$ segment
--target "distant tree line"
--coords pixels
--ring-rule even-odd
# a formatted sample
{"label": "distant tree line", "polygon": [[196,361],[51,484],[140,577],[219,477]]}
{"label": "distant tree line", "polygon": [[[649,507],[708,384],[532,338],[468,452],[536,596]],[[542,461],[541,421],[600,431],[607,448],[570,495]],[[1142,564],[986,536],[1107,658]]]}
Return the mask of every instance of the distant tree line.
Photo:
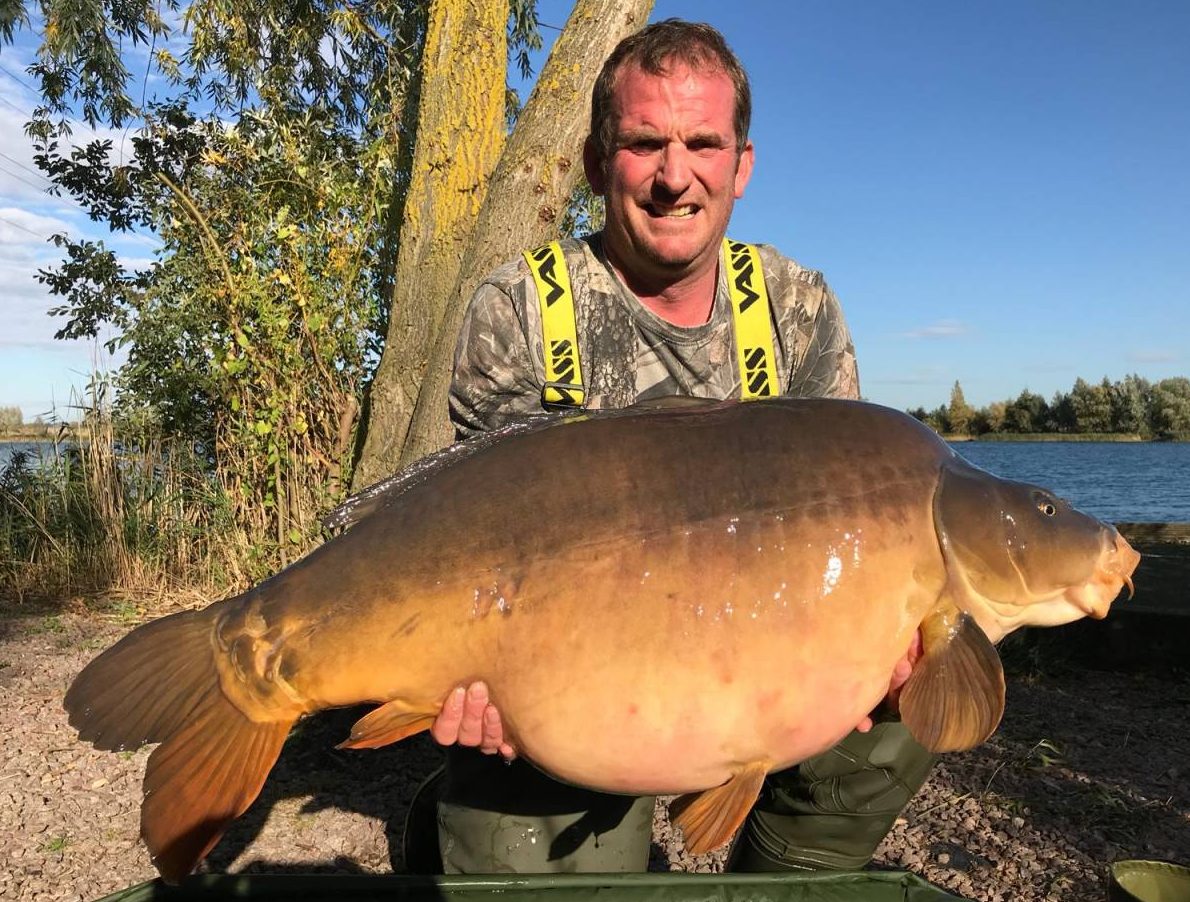
{"label": "distant tree line", "polygon": [[1114,383],[1105,377],[1099,384],[1091,384],[1079,377],[1069,392],[1057,392],[1049,401],[1026,388],[1015,399],[996,402],[978,409],[966,402],[960,383],[956,380],[948,403],[929,412],[922,406],[907,412],[943,434],[976,436],[992,433],[1127,434],[1162,439],[1190,437],[1190,379],[1183,377],[1165,379],[1155,383],[1134,374]]}
{"label": "distant tree line", "polygon": [[15,406],[0,407],[0,433],[12,431],[23,425],[23,417],[21,409]]}

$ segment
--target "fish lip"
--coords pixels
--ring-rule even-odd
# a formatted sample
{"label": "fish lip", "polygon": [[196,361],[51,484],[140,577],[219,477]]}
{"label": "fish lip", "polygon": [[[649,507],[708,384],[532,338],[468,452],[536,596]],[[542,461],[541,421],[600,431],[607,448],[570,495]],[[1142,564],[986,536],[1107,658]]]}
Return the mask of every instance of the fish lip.
{"label": "fish lip", "polygon": [[1130,601],[1134,596],[1135,589],[1132,577],[1141,560],[1141,556],[1113,526],[1108,537],[1110,545],[1107,549],[1101,572],[1121,584],[1116,589],[1116,596],[1124,585],[1128,588]]}
{"label": "fish lip", "polygon": [[1118,584],[1114,592],[1100,591],[1100,587],[1107,590],[1115,580],[1101,569],[1087,583],[1072,587],[1064,593],[1065,599],[1086,616],[1100,621],[1107,616],[1112,602],[1120,590]]}
{"label": "fish lip", "polygon": [[1101,621],[1107,616],[1112,605],[1119,596],[1122,588],[1127,587],[1130,600],[1135,592],[1132,575],[1142,558],[1114,528],[1105,531],[1102,551],[1092,578],[1084,585],[1073,589],[1067,593],[1067,598],[1088,616]]}

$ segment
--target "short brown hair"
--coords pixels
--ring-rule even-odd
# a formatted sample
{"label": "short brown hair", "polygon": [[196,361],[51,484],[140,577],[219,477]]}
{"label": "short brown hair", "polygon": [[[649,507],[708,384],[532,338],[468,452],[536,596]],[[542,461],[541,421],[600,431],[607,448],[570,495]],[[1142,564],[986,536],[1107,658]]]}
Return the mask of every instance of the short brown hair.
{"label": "short brown hair", "polygon": [[733,82],[735,105],[733,122],[738,152],[742,152],[747,142],[751,111],[750,85],[746,73],[720,32],[710,25],[671,18],[650,25],[624,39],[615,47],[603,65],[592,92],[590,138],[600,159],[606,162],[613,148],[616,125],[613,116],[613,94],[619,73],[630,64],[651,75],[660,76],[668,74],[675,63],[687,65],[693,71],[720,71]]}

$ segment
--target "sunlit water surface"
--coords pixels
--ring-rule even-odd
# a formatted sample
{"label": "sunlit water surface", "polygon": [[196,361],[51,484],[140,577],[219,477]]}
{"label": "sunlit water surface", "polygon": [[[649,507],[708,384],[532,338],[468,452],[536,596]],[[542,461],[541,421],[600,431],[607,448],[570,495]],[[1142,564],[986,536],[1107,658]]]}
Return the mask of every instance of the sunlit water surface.
{"label": "sunlit water surface", "polygon": [[1051,490],[1085,512],[1109,522],[1190,522],[1190,443],[1080,442],[973,442],[952,443],[956,451],[972,463],[999,476],[1037,484]]}

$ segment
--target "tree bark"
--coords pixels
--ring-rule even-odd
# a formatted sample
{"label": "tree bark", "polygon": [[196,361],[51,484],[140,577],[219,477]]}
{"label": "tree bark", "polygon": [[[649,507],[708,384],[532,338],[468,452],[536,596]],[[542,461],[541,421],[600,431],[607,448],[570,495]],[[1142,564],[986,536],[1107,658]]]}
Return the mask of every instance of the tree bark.
{"label": "tree bark", "polygon": [[[448,417],[447,401],[455,344],[467,302],[482,278],[518,253],[556,237],[569,198],[582,171],[581,150],[588,128],[590,94],[603,60],[620,40],[645,25],[654,0],[578,0],[542,71],[500,159],[442,318],[398,463],[403,466],[449,443],[453,437]],[[391,470],[387,460],[370,464],[369,472],[383,475]]]}
{"label": "tree bark", "polygon": [[434,0],[429,13],[411,179],[404,206],[388,331],[379,367],[369,393],[369,414],[365,441],[354,481],[357,488],[390,474],[397,462],[434,341],[455,284],[470,234],[487,192],[488,179],[500,155],[504,134],[508,3],[489,0]]}

